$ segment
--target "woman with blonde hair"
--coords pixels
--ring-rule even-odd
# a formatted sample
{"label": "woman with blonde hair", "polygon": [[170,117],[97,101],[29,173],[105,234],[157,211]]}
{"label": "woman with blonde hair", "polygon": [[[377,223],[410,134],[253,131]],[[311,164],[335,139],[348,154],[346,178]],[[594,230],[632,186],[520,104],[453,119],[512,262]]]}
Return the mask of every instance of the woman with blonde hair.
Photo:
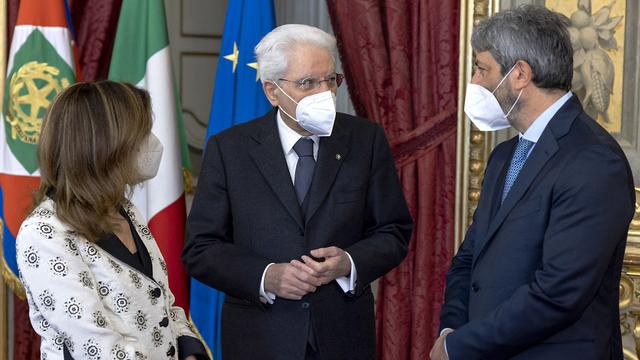
{"label": "woman with blonde hair", "polygon": [[42,339],[41,348],[42,359],[208,359],[204,346],[190,328],[183,309],[173,305],[174,297],[169,289],[166,266],[161,253],[142,216],[126,196],[136,184],[156,176],[162,153],[162,145],[151,131],[152,121],[150,98],[147,92],[128,84],[109,81],[75,84],[58,95],[45,116],[38,146],[38,157],[41,175],[41,184],[35,196],[35,208],[23,223],[17,237],[16,248],[21,280],[26,290],[32,326]]}

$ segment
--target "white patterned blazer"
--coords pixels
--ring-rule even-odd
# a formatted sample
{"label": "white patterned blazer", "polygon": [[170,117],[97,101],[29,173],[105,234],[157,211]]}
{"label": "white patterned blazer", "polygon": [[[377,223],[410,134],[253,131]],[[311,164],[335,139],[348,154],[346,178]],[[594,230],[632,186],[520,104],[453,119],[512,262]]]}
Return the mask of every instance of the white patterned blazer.
{"label": "white patterned blazer", "polygon": [[174,298],[169,289],[166,264],[155,241],[137,209],[129,202],[124,208],[151,257],[153,278],[149,278],[141,272],[119,260],[95,244],[76,234],[56,217],[53,200],[46,199],[24,221],[17,236],[16,247],[19,272],[26,291],[31,322],[35,330],[42,337],[41,348],[42,360],[64,359],[64,346],[74,359],[131,359],[178,359],[178,338],[185,336],[197,338],[186,319],[183,309],[173,306]]}

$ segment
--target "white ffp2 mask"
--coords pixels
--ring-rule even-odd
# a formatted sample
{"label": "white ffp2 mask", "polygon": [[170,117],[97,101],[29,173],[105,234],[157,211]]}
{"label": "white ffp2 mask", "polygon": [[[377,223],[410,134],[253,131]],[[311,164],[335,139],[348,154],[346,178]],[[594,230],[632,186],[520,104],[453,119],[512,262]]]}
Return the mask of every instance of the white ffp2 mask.
{"label": "white ffp2 mask", "polygon": [[138,169],[137,169],[142,181],[148,180],[156,176],[159,169],[163,151],[163,146],[159,139],[151,132],[147,139],[143,143],[138,151],[137,164]]}
{"label": "white ffp2 mask", "polygon": [[494,94],[496,91],[514,69],[515,64],[502,79],[492,93],[481,85],[469,83],[467,86],[465,97],[464,112],[478,129],[482,131],[493,131],[507,128],[511,126],[507,117],[515,107],[523,91],[521,90],[517,98],[507,113],[505,114],[497,99]]}
{"label": "white ffp2 mask", "polygon": [[334,93],[329,90],[319,93],[307,96],[297,102],[286,93],[275,81],[274,84],[291,100],[297,105],[296,110],[296,116],[294,117],[289,114],[280,107],[278,108],[288,116],[298,122],[300,126],[311,133],[320,137],[327,137],[331,135],[336,117],[336,101]]}

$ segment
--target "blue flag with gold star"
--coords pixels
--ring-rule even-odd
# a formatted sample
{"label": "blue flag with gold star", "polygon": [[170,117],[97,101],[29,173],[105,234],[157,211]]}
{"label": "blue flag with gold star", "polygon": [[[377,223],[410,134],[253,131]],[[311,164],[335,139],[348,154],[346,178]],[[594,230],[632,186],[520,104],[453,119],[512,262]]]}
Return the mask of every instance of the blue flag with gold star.
{"label": "blue flag with gold star", "polygon": [[[257,70],[254,48],[264,35],[271,31],[275,25],[274,9],[272,0],[232,0],[228,4],[219,61],[218,61],[211,109],[207,132],[207,138],[227,128],[265,114],[271,107],[264,94]],[[214,359],[221,360],[221,336],[220,317],[225,294],[192,279],[190,294],[190,316],[197,329],[211,351]]]}
{"label": "blue flag with gold star", "polygon": [[221,56],[218,62],[211,110],[206,138],[236,124],[250,120],[267,112],[271,107],[263,92],[261,83],[257,74],[257,65],[254,53],[254,48],[263,37],[274,28],[275,20],[272,0],[236,0],[228,2],[228,6],[222,42]]}

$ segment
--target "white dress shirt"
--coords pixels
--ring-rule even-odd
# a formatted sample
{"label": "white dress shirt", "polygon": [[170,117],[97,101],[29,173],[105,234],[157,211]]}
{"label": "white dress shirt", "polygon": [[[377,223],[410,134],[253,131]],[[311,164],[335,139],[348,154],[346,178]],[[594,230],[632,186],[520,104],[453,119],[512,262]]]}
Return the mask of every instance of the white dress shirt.
{"label": "white dress shirt", "polygon": [[572,92],[568,92],[560,98],[550,106],[540,115],[536,119],[525,132],[524,134],[519,134],[519,138],[524,138],[534,143],[527,156],[530,155],[543,132],[546,128],[548,124],[553,117],[564,104],[573,96]]}
{"label": "white dress shirt", "polygon": [[[292,184],[295,180],[295,170],[299,158],[293,147],[300,138],[304,137],[285,124],[278,110],[277,117],[277,123],[279,135],[282,145],[285,158],[292,182]],[[357,274],[354,262],[350,255],[346,253],[351,263],[351,271],[349,277],[344,276],[335,279],[338,284],[345,293],[354,291],[357,278]],[[274,263],[270,263],[265,269],[263,273],[260,285],[260,297],[271,305],[275,301],[276,295],[265,290],[264,287],[265,276],[268,269]],[[315,135],[307,137],[313,140],[313,148],[314,160],[317,161],[319,145],[319,137]]]}

